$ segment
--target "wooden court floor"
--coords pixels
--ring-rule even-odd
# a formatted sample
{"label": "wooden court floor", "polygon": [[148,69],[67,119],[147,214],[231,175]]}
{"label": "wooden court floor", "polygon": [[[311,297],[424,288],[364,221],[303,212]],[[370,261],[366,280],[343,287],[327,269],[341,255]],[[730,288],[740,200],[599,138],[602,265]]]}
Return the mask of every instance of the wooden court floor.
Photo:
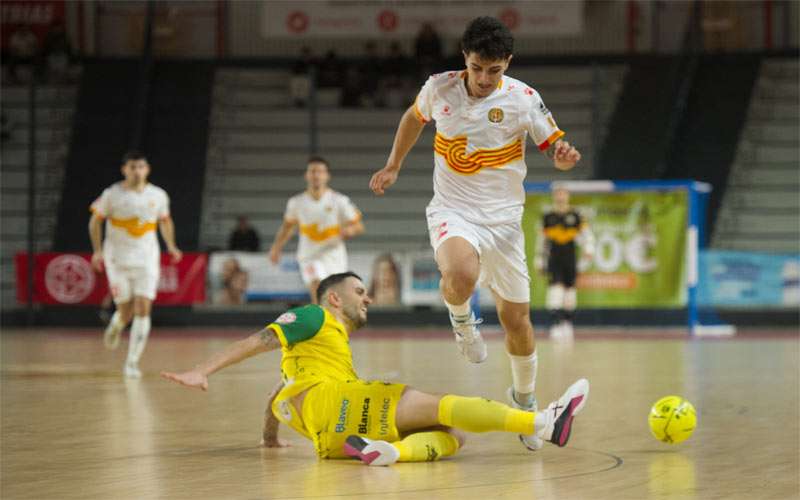
{"label": "wooden court floor", "polygon": [[[783,499],[800,497],[799,347],[797,332],[755,332],[727,340],[690,340],[667,331],[582,333],[571,346],[540,340],[538,396],[543,405],[582,375],[592,382],[586,410],[577,419],[568,448],[549,447],[533,454],[523,448],[515,436],[498,433],[473,435],[459,455],[436,463],[399,464],[386,468],[366,467],[351,461],[319,461],[308,442],[284,428],[281,434],[293,444],[287,449],[261,449],[259,442],[265,396],[278,377],[278,353],[270,353],[228,369],[212,379],[209,393],[190,391],[158,379],[160,369],[185,369],[247,331],[154,330],[141,365],[146,374],[141,381],[124,381],[120,372],[127,344],[115,352],[104,351],[99,330],[2,331],[2,414],[0,496],[4,499],[185,499],[334,498],[427,499],[635,499],[658,498],[707,499]],[[434,330],[383,332],[373,330],[356,333],[352,342],[357,367],[362,377],[403,381],[425,390],[487,396],[501,401],[511,378],[499,335],[489,335],[490,360],[481,365],[470,365],[460,358],[448,333]],[[678,393],[696,404],[700,425],[689,441],[672,447],[650,438],[646,418],[650,405],[661,396]]]}

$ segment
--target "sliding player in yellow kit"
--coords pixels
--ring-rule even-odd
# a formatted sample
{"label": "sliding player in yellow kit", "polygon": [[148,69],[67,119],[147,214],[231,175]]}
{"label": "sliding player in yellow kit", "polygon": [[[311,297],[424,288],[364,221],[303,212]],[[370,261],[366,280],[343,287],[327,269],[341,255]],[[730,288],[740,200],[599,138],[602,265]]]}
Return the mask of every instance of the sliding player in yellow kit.
{"label": "sliding player in yellow kit", "polygon": [[543,412],[524,411],[482,398],[424,393],[403,384],[360,380],[353,367],[349,336],[366,323],[368,306],[371,302],[363,282],[352,272],[334,274],[322,281],[318,289],[320,304],[290,309],[262,330],[229,346],[192,370],[182,373],[161,372],[163,377],[189,387],[208,390],[210,374],[257,354],[281,348],[282,353],[281,368],[284,385],[271,404],[272,415],[313,442],[319,458],[355,457],[370,465],[388,465],[396,462],[431,461],[454,454],[464,444],[465,435],[458,430],[473,432],[503,431],[536,436],[560,446],[566,445],[571,433],[574,416],[580,412],[587,401],[589,385],[585,379],[578,380]]}
{"label": "sliding player in yellow kit", "polygon": [[[507,27],[494,17],[479,17],[470,22],[461,38],[466,69],[432,75],[401,119],[386,166],[372,176],[369,187],[380,196],[396,181],[404,160],[427,123],[432,120],[436,122],[434,149],[434,195],[426,210],[430,240],[442,278],[440,286],[460,352],[471,362],[480,363],[487,358],[487,348],[477,328],[479,322],[471,312],[469,301],[479,280],[493,291],[500,322],[506,334],[505,343],[511,366],[513,384],[508,393],[509,403],[518,408],[535,411],[537,406],[534,394],[538,361],[530,317],[530,283],[521,224],[525,196],[523,184],[528,169],[524,161],[527,135],[531,136],[539,150],[552,160],[556,169],[569,170],[580,160],[579,152],[562,139],[563,134],[538,93],[525,83],[504,75],[512,59],[513,38]],[[540,448],[543,442],[535,436],[519,435],[524,445],[532,450]]]}

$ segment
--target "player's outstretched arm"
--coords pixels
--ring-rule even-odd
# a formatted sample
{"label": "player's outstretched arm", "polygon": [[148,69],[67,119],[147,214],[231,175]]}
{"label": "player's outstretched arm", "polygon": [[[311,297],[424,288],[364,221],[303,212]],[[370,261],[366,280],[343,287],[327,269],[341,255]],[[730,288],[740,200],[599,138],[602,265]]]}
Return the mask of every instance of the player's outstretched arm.
{"label": "player's outstretched arm", "polygon": [[168,252],[171,256],[174,263],[180,262],[182,258],[182,253],[175,244],[175,234],[174,223],[171,217],[168,216],[163,218],[159,222],[159,230],[166,244]]}
{"label": "player's outstretched arm", "polygon": [[413,104],[403,115],[399,123],[391,152],[387,161],[386,166],[374,174],[370,181],[370,188],[375,194],[383,195],[386,189],[396,182],[400,170],[405,158],[418,139],[425,125],[417,116]]}
{"label": "player's outstretched arm", "polygon": [[275,237],[269,252],[269,259],[274,264],[278,264],[280,260],[280,255],[284,246],[293,235],[294,231],[298,224],[298,222],[294,220],[284,219],[284,220]]}
{"label": "player's outstretched arm", "polygon": [[102,229],[103,217],[95,213],[91,216],[89,224],[89,235],[93,249],[93,253],[91,263],[94,269],[99,272],[103,270],[102,238]]}
{"label": "player's outstretched arm", "polygon": [[281,448],[291,446],[289,442],[278,438],[278,431],[280,423],[272,411],[272,404],[275,399],[284,386],[282,379],[273,389],[268,398],[266,407],[262,432],[262,438],[261,445],[267,448]]}
{"label": "player's outstretched arm", "polygon": [[543,152],[547,157],[553,160],[555,168],[564,171],[572,169],[580,160],[581,156],[577,149],[569,144],[567,141],[559,140]]}
{"label": "player's outstretched arm", "polygon": [[166,379],[188,387],[201,389],[205,392],[208,388],[208,376],[226,367],[263,352],[274,350],[280,347],[280,341],[272,329],[266,328],[246,338],[233,343],[221,351],[213,355],[207,360],[193,369],[182,373],[177,373],[162,371],[161,376]]}

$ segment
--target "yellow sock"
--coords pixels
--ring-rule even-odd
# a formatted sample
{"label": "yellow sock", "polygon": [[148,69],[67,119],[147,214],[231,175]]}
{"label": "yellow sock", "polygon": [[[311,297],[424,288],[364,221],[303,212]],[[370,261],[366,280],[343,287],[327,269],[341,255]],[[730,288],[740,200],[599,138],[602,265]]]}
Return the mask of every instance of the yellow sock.
{"label": "yellow sock", "polygon": [[517,410],[498,402],[476,397],[465,397],[453,395],[445,395],[439,403],[439,423],[451,427],[477,433],[492,431],[504,431],[522,434],[533,434],[536,413]]}
{"label": "yellow sock", "polygon": [[400,452],[399,462],[411,462],[434,461],[442,457],[454,455],[459,447],[457,439],[452,435],[444,431],[432,431],[430,432],[422,432],[411,434],[400,441],[392,443]]}

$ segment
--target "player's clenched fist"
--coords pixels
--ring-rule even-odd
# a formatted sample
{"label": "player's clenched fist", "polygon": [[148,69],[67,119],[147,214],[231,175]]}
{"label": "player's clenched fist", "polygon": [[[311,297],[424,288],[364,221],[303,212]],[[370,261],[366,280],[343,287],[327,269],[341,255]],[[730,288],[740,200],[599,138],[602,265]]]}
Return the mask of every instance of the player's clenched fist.
{"label": "player's clenched fist", "polygon": [[581,158],[580,154],[576,148],[572,146],[566,141],[556,141],[553,157],[555,167],[560,170],[569,170],[574,167]]}
{"label": "player's clenched fist", "polygon": [[384,194],[385,189],[389,187],[395,183],[398,177],[398,169],[390,166],[386,166],[373,175],[370,182],[370,188],[375,194],[382,195]]}

